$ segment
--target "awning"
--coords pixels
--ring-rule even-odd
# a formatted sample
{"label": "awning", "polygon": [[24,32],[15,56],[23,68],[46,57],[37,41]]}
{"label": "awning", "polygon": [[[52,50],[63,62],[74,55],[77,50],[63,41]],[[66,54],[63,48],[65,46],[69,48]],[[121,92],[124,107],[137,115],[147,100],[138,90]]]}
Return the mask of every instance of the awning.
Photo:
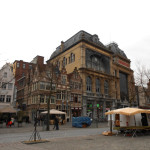
{"label": "awning", "polygon": [[140,113],[150,113],[150,110],[141,109],[137,108],[133,108],[127,107],[126,108],[122,108],[110,111],[105,113],[105,115],[113,114],[117,114],[128,115],[128,116],[133,115]]}
{"label": "awning", "polygon": [[17,112],[13,107],[9,106],[8,106],[6,107],[5,107],[1,109],[0,110],[1,113],[16,113]]}
{"label": "awning", "polygon": [[[66,114],[66,112],[59,111],[55,109],[51,109],[50,112],[50,114]],[[47,114],[49,112],[47,111],[43,111],[45,112],[41,112],[41,114]]]}

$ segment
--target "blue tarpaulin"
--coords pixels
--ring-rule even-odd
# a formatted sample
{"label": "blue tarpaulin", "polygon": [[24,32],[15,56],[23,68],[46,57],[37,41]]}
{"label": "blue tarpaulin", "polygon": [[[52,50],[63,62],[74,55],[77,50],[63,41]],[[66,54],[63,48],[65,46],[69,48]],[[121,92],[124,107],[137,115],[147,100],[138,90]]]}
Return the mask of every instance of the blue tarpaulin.
{"label": "blue tarpaulin", "polygon": [[72,126],[75,127],[82,128],[84,124],[85,125],[90,126],[92,122],[90,117],[73,117],[72,120]]}

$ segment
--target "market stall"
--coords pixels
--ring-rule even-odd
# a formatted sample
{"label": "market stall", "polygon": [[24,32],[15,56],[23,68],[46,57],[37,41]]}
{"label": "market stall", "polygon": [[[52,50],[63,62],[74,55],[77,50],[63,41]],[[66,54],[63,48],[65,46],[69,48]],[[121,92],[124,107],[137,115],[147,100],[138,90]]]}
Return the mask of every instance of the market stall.
{"label": "market stall", "polygon": [[149,131],[150,129],[150,110],[141,109],[137,108],[132,108],[126,107],[128,108],[123,108],[110,111],[104,114],[107,115],[112,115],[111,117],[113,121],[114,129],[115,130],[117,130],[117,136],[120,131],[124,131],[124,136],[126,136],[129,131],[132,137],[137,136],[137,131],[142,131],[144,130]]}
{"label": "market stall", "polygon": [[[66,123],[66,112],[63,112],[55,109],[51,109],[49,112],[50,116],[51,114],[50,120],[50,124],[54,124],[54,119],[56,115],[59,116],[59,123],[62,124]],[[48,112],[49,111],[45,111],[40,113],[43,115],[46,115]]]}

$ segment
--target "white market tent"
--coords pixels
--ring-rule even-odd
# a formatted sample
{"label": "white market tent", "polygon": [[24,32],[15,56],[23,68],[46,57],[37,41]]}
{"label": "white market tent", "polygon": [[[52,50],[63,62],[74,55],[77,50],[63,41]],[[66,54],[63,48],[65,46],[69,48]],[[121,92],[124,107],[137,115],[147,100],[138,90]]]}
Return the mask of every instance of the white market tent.
{"label": "white market tent", "polygon": [[[52,114],[66,114],[66,112],[59,111],[55,109],[51,109],[49,113]],[[41,112],[41,114],[47,114],[49,112],[47,111],[43,111],[45,112]]]}
{"label": "white market tent", "polygon": [[133,115],[140,113],[150,113],[150,110],[141,109],[137,108],[133,108],[127,107],[126,108],[122,108],[113,110],[105,113],[105,115],[113,114],[117,114],[128,115],[128,116]]}

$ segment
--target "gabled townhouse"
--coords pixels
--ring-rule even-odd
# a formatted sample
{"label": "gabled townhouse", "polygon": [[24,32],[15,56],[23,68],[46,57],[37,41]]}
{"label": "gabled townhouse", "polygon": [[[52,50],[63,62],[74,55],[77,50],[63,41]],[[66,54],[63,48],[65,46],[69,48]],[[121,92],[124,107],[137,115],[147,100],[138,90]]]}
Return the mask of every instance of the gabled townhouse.
{"label": "gabled townhouse", "polygon": [[15,91],[15,79],[13,73],[13,68],[12,64],[8,63],[6,63],[0,70],[0,108],[2,108],[7,106],[11,106],[15,107],[16,89]]}

